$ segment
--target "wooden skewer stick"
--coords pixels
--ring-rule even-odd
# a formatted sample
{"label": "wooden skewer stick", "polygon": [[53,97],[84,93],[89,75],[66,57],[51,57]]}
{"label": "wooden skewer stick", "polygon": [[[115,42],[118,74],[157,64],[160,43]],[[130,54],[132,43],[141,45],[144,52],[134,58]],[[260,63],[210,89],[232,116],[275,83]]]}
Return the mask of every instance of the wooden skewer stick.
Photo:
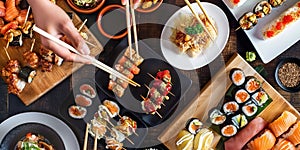
{"label": "wooden skewer stick", "polygon": [[30,52],[32,52],[35,44],[35,39],[33,39],[32,44],[30,50]]}
{"label": "wooden skewer stick", "polygon": [[8,60],[12,60],[11,59],[8,53],[7,48],[4,47],[4,49],[8,58]]}
{"label": "wooden skewer stick", "polygon": [[[155,110],[155,113],[161,118],[162,118],[161,114]],[[144,101],[145,100],[147,99],[141,95],[140,95]]]}
{"label": "wooden skewer stick", "polygon": [[88,135],[89,127],[90,129],[90,125],[88,122],[86,125],[85,135],[84,142],[83,150],[86,150],[87,148]]}
{"label": "wooden skewer stick", "polygon": [[32,6],[29,6],[26,14],[25,20],[22,27],[24,27],[28,19],[31,7]]}
{"label": "wooden skewer stick", "polygon": [[84,41],[89,45],[94,46],[92,47],[97,47],[97,46],[90,42],[86,40]]}
{"label": "wooden skewer stick", "polygon": [[[147,73],[151,78],[156,79],[154,76],[149,73]],[[170,90],[169,92],[170,94],[175,97],[175,93],[174,95]],[[171,84],[172,84],[172,83],[171,82]]]}
{"label": "wooden skewer stick", "polygon": [[235,31],[239,30],[241,27],[240,25],[239,27],[235,29]]}
{"label": "wooden skewer stick", "polygon": [[8,48],[9,47],[9,43],[10,43],[7,39],[7,43],[5,48]]}
{"label": "wooden skewer stick", "polygon": [[135,44],[135,48],[137,56],[139,55],[138,41],[137,36],[137,30],[136,25],[135,12],[133,8],[134,7],[133,0],[130,0],[131,4],[131,8],[130,6],[131,10],[132,16],[132,23],[134,36]]}
{"label": "wooden skewer stick", "polygon": [[130,59],[132,59],[132,47],[131,43],[132,45],[131,36],[131,32],[130,17],[130,11],[129,4],[130,6],[129,0],[126,0],[126,6],[125,4],[126,12],[126,21],[127,29],[128,35],[127,33],[128,39],[128,44],[130,52]]}
{"label": "wooden skewer stick", "polygon": [[97,150],[97,146],[98,136],[98,130],[97,128],[94,140],[94,150]]}
{"label": "wooden skewer stick", "polygon": [[77,31],[80,32],[81,30],[84,26],[87,21],[87,19],[84,20],[84,21],[78,29]]}
{"label": "wooden skewer stick", "polygon": [[217,33],[217,30],[211,19],[208,15],[206,11],[203,7],[200,1],[201,0],[196,0],[197,3],[200,8],[208,21],[211,25],[216,33]]}
{"label": "wooden skewer stick", "polygon": [[[144,85],[148,90],[149,92],[150,88],[150,87],[145,84]],[[165,106],[167,106],[163,103],[162,101],[162,105]]]}

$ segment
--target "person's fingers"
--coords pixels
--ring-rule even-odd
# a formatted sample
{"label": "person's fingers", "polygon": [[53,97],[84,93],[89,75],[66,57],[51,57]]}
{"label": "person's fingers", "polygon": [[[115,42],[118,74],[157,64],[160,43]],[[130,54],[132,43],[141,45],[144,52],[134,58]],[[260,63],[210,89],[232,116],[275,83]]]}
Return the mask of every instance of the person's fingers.
{"label": "person's fingers", "polygon": [[74,26],[72,22],[68,21],[67,22],[67,23],[62,26],[61,30],[62,34],[66,35],[67,37],[71,42],[74,47],[81,53],[86,55],[90,54],[90,50],[89,48],[77,30]]}
{"label": "person's fingers", "polygon": [[91,60],[83,57],[71,52],[67,49],[47,39],[41,37],[41,41],[44,46],[49,49],[53,51],[59,56],[63,58],[67,61],[71,61],[78,62],[88,64],[92,63],[91,62]]}

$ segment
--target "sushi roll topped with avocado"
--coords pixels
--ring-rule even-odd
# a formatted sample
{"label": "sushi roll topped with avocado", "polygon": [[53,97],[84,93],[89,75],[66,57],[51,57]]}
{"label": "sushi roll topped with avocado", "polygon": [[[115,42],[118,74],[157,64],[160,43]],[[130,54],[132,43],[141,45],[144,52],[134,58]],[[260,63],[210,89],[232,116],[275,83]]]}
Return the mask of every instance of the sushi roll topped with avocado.
{"label": "sushi roll topped with avocado", "polygon": [[250,94],[255,92],[256,91],[261,88],[261,85],[260,81],[256,78],[252,76],[250,76],[246,78],[246,81],[245,88]]}
{"label": "sushi roll topped with avocado", "polygon": [[254,103],[250,101],[251,102],[246,103],[242,108],[243,113],[247,116],[250,117],[256,114],[258,109],[257,108],[257,107]]}
{"label": "sushi roll topped with avocado", "polygon": [[269,98],[268,94],[264,91],[262,90],[261,90],[257,92],[252,95],[252,99],[256,105],[260,106],[260,107],[264,105],[267,101]]}
{"label": "sushi roll topped with avocado", "polygon": [[191,118],[188,122],[187,121],[186,128],[190,133],[195,134],[199,131],[199,128],[200,130],[203,126],[203,124],[199,119],[195,118]]}
{"label": "sushi roll topped with avocado", "polygon": [[245,80],[245,75],[243,71],[241,69],[237,68],[233,68],[232,70],[231,68],[230,74],[230,78],[234,85],[238,86],[242,86],[240,85],[244,84]]}
{"label": "sushi roll topped with avocado", "polygon": [[242,128],[248,124],[248,120],[247,120],[245,115],[241,114],[239,114],[237,115],[233,117],[232,116],[232,121],[234,125],[238,128]]}

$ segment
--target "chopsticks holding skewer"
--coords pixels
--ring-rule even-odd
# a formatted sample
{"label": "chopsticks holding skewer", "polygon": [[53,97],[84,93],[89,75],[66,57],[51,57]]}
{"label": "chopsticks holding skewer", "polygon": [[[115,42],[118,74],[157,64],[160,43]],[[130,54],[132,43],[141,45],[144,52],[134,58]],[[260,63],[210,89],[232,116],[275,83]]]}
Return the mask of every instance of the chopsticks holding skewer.
{"label": "chopsticks holding skewer", "polygon": [[50,34],[39,28],[35,25],[33,27],[33,31],[34,31],[45,37],[62,46],[68,49],[76,54],[85,58],[86,59],[90,60],[92,65],[93,65],[101,69],[106,72],[115,76],[134,86],[136,86],[140,87],[140,85],[132,80],[128,78],[122,74],[110,67],[94,58],[86,55],[84,55],[78,52],[75,48],[68,44],[64,42]]}

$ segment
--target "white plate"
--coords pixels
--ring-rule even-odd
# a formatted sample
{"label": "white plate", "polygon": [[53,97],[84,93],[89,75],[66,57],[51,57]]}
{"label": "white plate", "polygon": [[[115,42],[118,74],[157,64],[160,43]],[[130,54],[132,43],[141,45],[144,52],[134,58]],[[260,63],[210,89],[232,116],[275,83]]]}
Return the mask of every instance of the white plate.
{"label": "white plate", "polygon": [[[183,70],[191,70],[199,68],[204,66],[208,64],[216,58],[221,52],[224,48],[227,42],[229,35],[229,23],[227,18],[224,12],[217,6],[213,4],[205,2],[201,3],[207,12],[208,15],[216,22],[216,26],[218,31],[218,36],[215,42],[217,44],[211,44],[209,48],[205,49],[202,54],[194,58],[189,57],[187,54],[179,54],[179,48],[169,39],[172,34],[172,27],[174,30],[176,20],[182,13],[187,14],[192,14],[187,5],[180,9],[174,14],[171,17],[167,22],[162,32],[160,45],[161,45],[162,52],[167,61],[173,66]],[[198,6],[197,3],[193,3],[192,6],[196,12],[203,13]]]}
{"label": "white plate", "polygon": [[80,149],[79,144],[75,135],[71,129],[63,122],[57,118],[53,116],[44,113],[34,112],[25,112],[27,113],[23,113],[15,115],[9,118],[0,124],[0,144],[2,141],[7,133],[16,127],[23,124],[30,123],[38,123],[47,126],[52,129],[59,135],[63,142],[66,150],[78,150]]}
{"label": "white plate", "polygon": [[[245,32],[249,38],[256,50],[259,55],[264,63],[268,63],[282,53],[291,46],[297,42],[300,38],[300,21],[295,22],[286,29],[281,33],[275,37],[267,40],[263,40],[262,37],[262,30],[265,26],[267,24],[276,18],[283,12],[290,7],[295,4],[299,0],[287,0],[283,5],[272,9],[272,11],[270,15],[266,16],[265,17],[258,20],[258,23],[253,29],[249,30],[245,30]],[[256,4],[262,0],[249,0],[241,6],[233,9],[230,7],[229,2],[228,0],[223,0],[223,1],[236,19],[237,20],[245,13],[250,11],[252,12]]]}

